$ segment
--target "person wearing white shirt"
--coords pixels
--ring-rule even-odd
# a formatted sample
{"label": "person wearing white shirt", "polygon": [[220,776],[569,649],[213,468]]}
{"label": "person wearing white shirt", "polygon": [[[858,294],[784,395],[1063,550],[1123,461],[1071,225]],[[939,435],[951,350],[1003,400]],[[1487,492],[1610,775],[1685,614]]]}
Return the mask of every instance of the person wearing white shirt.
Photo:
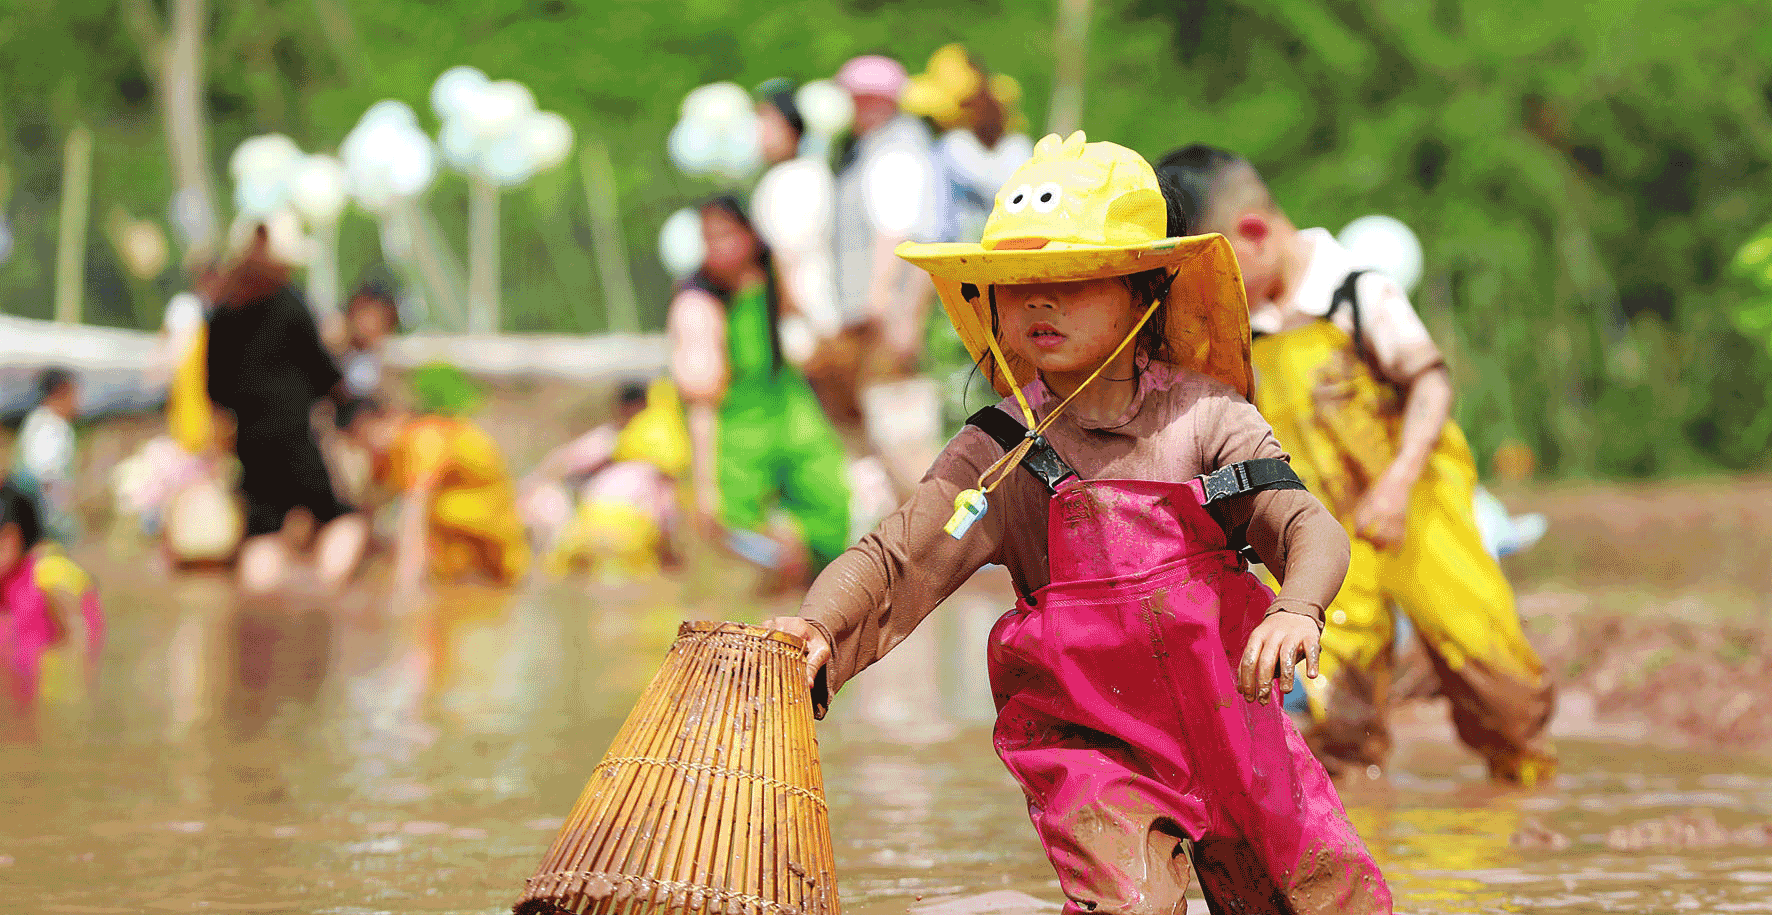
{"label": "person wearing white shirt", "polygon": [[77,452],[72,420],[78,415],[79,384],[72,371],[60,368],[47,368],[39,375],[40,404],[28,414],[21,427],[17,441],[12,472],[14,483],[35,496],[52,536],[65,541],[74,535],[72,516],[73,490]]}

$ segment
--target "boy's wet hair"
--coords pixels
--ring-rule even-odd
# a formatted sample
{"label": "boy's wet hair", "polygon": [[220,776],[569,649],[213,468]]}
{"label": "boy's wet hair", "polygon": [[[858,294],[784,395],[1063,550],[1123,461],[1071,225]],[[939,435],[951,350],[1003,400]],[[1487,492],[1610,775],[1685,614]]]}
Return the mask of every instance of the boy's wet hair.
{"label": "boy's wet hair", "polygon": [[37,392],[40,401],[45,400],[57,394],[65,387],[76,383],[77,377],[72,370],[62,367],[50,367],[42,370],[37,377]]}
{"label": "boy's wet hair", "polygon": [[1201,143],[1195,143],[1171,152],[1160,159],[1155,169],[1166,197],[1173,193],[1172,207],[1178,207],[1183,217],[1184,234],[1203,234],[1212,209],[1230,190],[1230,181],[1240,176],[1244,177],[1254,204],[1272,207],[1272,199],[1254,166],[1247,160],[1231,151]]}
{"label": "boy's wet hair", "polygon": [[21,549],[27,551],[35,547],[42,539],[43,531],[35,499],[9,480],[0,484],[0,529],[16,524],[19,528],[21,537]]}

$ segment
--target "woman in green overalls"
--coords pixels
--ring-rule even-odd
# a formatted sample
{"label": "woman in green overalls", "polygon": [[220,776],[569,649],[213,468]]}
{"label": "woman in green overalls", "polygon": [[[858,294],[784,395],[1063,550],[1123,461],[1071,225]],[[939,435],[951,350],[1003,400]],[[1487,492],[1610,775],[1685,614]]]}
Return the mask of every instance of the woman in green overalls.
{"label": "woman in green overalls", "polygon": [[667,325],[671,346],[671,371],[685,403],[693,457],[690,475],[701,529],[750,559],[775,568],[783,584],[803,584],[849,544],[849,492],[843,446],[803,376],[782,357],[778,327],[783,308],[790,308],[767,249],[737,200],[725,195],[702,205],[700,212],[706,254],[702,268],[682,287],[672,302]]}

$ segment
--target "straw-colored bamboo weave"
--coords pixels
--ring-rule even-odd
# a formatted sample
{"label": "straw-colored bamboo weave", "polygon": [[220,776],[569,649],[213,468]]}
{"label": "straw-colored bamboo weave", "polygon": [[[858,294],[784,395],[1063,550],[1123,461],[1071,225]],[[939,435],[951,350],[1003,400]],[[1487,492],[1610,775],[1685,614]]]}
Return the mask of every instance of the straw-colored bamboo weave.
{"label": "straw-colored bamboo weave", "polygon": [[685,622],[663,664],[592,775],[566,823],[513,911],[521,915],[688,912],[712,915],[840,915],[829,826],[809,695],[803,680],[803,642],[787,634],[734,623]]}

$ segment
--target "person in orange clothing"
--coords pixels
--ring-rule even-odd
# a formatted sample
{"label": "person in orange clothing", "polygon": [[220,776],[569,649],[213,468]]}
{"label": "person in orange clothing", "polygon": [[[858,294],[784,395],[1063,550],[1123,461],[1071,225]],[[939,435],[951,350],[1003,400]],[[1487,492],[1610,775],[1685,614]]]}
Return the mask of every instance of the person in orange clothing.
{"label": "person in orange clothing", "polygon": [[396,594],[417,588],[427,574],[444,581],[479,578],[504,586],[517,582],[528,569],[529,555],[524,529],[517,509],[514,486],[499,448],[479,426],[462,417],[478,400],[478,392],[459,370],[441,364],[418,369],[412,380],[417,410],[367,399],[354,401],[338,415],[342,429],[374,457],[376,482],[403,498],[394,544]]}

